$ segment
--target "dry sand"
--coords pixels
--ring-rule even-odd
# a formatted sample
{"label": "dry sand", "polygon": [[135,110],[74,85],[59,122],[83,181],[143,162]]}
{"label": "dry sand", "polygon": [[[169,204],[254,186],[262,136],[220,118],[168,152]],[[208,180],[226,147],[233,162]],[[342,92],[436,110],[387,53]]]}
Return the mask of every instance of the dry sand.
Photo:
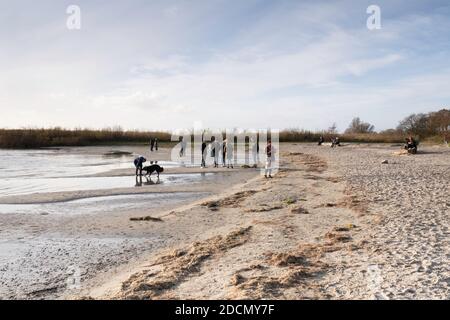
{"label": "dry sand", "polygon": [[148,257],[140,264],[132,265],[94,290],[86,291],[86,295],[96,298],[143,299],[175,298],[180,299],[241,299],[245,298],[308,299],[449,299],[450,259],[449,229],[450,217],[449,183],[450,179],[450,149],[438,147],[423,147],[420,154],[413,156],[399,156],[394,154],[400,147],[384,145],[348,145],[334,149],[301,144],[283,144],[282,149],[281,171],[275,178],[267,180],[259,176],[222,194],[184,208],[165,220],[163,224],[170,224],[174,234],[184,233],[189,228],[195,236],[185,238],[176,246],[166,248]]}
{"label": "dry sand", "polygon": [[[441,147],[422,147],[420,154],[413,156],[394,155],[400,146],[378,145],[347,145],[339,148],[319,147],[311,144],[281,144],[281,171],[272,179],[265,179],[251,171],[239,170],[238,179],[203,188],[213,194],[170,207],[129,213],[116,213],[109,219],[89,220],[89,227],[132,241],[136,248],[124,255],[124,250],[107,254],[105,264],[115,266],[84,277],[79,290],[66,290],[62,296],[71,298],[122,299],[263,299],[450,299],[450,232],[450,149]],[[79,219],[74,218],[74,225],[66,225],[67,231],[79,236],[79,230],[85,230]],[[143,221],[130,221],[130,217],[143,217]],[[105,245],[103,249],[106,253],[112,247]],[[160,220],[144,219],[157,216]]]}

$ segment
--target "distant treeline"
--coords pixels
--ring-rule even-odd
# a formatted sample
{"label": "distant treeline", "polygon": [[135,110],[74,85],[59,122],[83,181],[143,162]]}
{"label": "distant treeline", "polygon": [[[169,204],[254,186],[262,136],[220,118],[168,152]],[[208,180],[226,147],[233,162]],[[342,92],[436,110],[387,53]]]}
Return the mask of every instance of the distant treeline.
{"label": "distant treeline", "polygon": [[160,142],[170,141],[171,136],[170,133],[164,132],[123,131],[119,128],[115,128],[99,130],[83,129],[79,129],[71,130],[59,128],[53,128],[49,129],[0,129],[0,148],[16,148],[20,149],[49,147],[72,146],[86,146],[110,144],[145,143],[149,143],[151,138],[157,138]]}
{"label": "distant treeline", "polygon": [[[326,130],[320,132],[316,132],[298,129],[287,129],[280,132],[280,142],[317,142],[322,135],[326,141],[330,141],[333,137],[339,136],[342,142],[395,143],[404,142],[405,137],[412,135],[419,141],[428,140],[436,142],[450,141],[450,110],[442,108],[442,110],[425,114],[413,114],[400,121],[397,128],[376,132],[374,126],[357,118],[353,119],[343,134],[339,134],[335,124]],[[171,136],[170,132],[142,131],[125,131],[118,127],[99,130],[83,129],[76,129],[72,130],[59,128],[43,129],[0,129],[0,148],[35,148],[69,146],[85,146],[115,144],[140,144],[149,143],[151,138],[156,138],[161,142],[171,142]]]}
{"label": "distant treeline", "polygon": [[331,142],[331,139],[338,136],[342,142],[379,143],[397,143],[404,142],[405,135],[401,133],[375,133],[377,132],[369,133],[348,133],[340,134],[333,132],[326,131],[322,132],[314,132],[302,130],[294,129],[287,130],[280,131],[280,142],[317,142],[322,135],[326,142]]}

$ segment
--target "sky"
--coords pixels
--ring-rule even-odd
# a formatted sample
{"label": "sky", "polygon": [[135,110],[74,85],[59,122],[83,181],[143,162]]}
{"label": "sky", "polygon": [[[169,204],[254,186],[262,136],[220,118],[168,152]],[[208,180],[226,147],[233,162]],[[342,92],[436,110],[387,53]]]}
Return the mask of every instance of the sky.
{"label": "sky", "polygon": [[[344,131],[354,116],[371,123],[379,130],[395,127],[401,119],[412,113],[435,111],[450,106],[450,2],[434,0],[345,1],[221,0],[152,1],[70,0],[10,1],[0,0],[0,127],[9,128],[35,127],[99,128],[119,126],[125,129],[162,130],[189,128],[197,124],[210,128],[301,128],[311,130],[326,129],[336,122],[339,131]],[[369,30],[365,24],[368,18],[367,7],[374,4],[381,8],[381,29]],[[65,11],[71,4],[80,7],[80,29],[68,29],[66,20],[72,16]]]}

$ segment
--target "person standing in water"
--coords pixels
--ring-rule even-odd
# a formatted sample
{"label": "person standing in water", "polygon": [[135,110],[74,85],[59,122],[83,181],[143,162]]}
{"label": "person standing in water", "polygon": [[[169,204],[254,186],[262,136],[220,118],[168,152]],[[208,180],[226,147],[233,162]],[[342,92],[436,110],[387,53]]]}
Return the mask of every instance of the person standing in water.
{"label": "person standing in water", "polygon": [[266,155],[265,177],[266,178],[272,178],[272,174],[271,176],[272,170],[272,164],[275,159],[275,148],[272,146],[271,141],[269,138],[265,151]]}
{"label": "person standing in water", "polygon": [[134,164],[136,168],[136,176],[142,176],[142,173],[143,163],[146,162],[146,159],[141,155],[134,159]]}

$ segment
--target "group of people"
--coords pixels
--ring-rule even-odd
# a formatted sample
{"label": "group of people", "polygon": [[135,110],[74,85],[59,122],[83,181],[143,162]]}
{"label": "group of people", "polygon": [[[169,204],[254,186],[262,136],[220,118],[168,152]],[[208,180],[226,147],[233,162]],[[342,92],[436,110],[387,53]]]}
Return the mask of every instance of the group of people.
{"label": "group of people", "polygon": [[[339,137],[333,137],[331,140],[331,147],[333,148],[337,146],[341,146]],[[323,136],[320,136],[318,143],[319,147],[320,146],[325,142],[325,140]]]}
{"label": "group of people", "polygon": [[233,143],[226,139],[222,142],[218,141],[213,137],[209,145],[203,140],[201,147],[202,154],[201,167],[206,169],[206,159],[208,152],[214,160],[214,166],[215,168],[219,167],[219,158],[221,159],[222,167],[233,168],[234,164],[234,150]]}
{"label": "group of people", "polygon": [[[221,161],[222,167],[230,168],[234,168],[235,160],[234,142],[227,139],[220,143],[214,136],[209,143],[202,139],[201,150],[201,167],[206,169],[206,162],[208,155],[213,158],[213,164],[214,168],[218,168]],[[275,149],[272,145],[269,138],[265,151],[266,156],[265,177],[268,178],[272,178],[272,164],[275,158]],[[253,160],[253,167],[257,168],[259,161],[260,163],[259,154],[259,143],[258,139],[250,138],[250,149]],[[180,148],[179,155],[181,159],[185,154],[187,145],[183,138],[180,138]]]}
{"label": "group of people", "polygon": [[[208,153],[214,160],[214,168],[219,168],[219,157],[221,160],[223,167],[234,168],[235,156],[233,141],[229,141],[226,139],[222,142],[217,141],[213,136],[209,144],[204,140],[202,141],[201,148],[202,153],[201,166],[202,168],[206,168],[206,160]],[[151,162],[150,166],[143,166],[147,159],[141,155],[134,159],[134,163],[136,170],[136,176],[142,176],[142,172],[145,171],[145,174],[150,176],[155,172],[158,176],[165,169],[156,163]],[[275,158],[276,151],[272,144],[269,138],[265,150],[266,159],[265,170],[265,178],[272,178],[272,168]],[[259,140],[251,138],[250,141],[250,148],[253,158],[253,167],[256,168],[259,161]],[[184,156],[186,152],[187,142],[181,139],[179,152],[180,158]],[[150,142],[150,151],[158,150],[158,140],[152,138]]]}

